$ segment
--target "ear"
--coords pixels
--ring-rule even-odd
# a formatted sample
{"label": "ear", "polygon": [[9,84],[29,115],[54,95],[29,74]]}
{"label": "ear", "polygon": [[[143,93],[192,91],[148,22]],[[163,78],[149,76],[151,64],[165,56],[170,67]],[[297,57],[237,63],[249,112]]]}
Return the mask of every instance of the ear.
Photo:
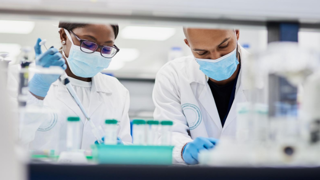
{"label": "ear", "polygon": [[67,37],[65,32],[64,29],[61,28],[59,31],[60,36],[60,40],[61,42],[65,41],[66,42],[67,41]]}
{"label": "ear", "polygon": [[237,39],[238,40],[239,40],[240,34],[240,33],[239,29],[236,29],[235,31]]}
{"label": "ear", "polygon": [[185,44],[190,47],[189,43],[187,39],[184,39]]}

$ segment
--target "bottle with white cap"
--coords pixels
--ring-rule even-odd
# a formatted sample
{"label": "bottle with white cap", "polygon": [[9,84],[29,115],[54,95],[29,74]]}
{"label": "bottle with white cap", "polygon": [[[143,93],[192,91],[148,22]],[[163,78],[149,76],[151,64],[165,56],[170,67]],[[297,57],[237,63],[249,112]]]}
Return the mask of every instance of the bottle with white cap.
{"label": "bottle with white cap", "polygon": [[148,127],[147,128],[147,144],[150,145],[157,145],[158,136],[159,132],[159,123],[160,125],[159,121],[155,120],[148,120],[147,123]]}
{"label": "bottle with white cap", "polygon": [[106,120],[105,121],[105,136],[104,143],[107,145],[116,145],[117,143],[117,138],[118,128],[118,124],[117,126],[118,121],[114,119],[108,119]]}
{"label": "bottle with white cap", "polygon": [[133,144],[136,145],[145,145],[146,143],[146,121],[144,120],[138,119],[134,119],[132,123],[133,123]]}
{"label": "bottle with white cap", "polygon": [[173,122],[168,120],[163,120],[165,121],[161,121],[161,145],[168,146],[170,146],[171,145],[172,131]]}
{"label": "bottle with white cap", "polygon": [[67,120],[67,147],[68,151],[73,151],[77,150],[81,148],[80,145],[81,140],[80,137],[80,118],[78,117],[68,117]]}

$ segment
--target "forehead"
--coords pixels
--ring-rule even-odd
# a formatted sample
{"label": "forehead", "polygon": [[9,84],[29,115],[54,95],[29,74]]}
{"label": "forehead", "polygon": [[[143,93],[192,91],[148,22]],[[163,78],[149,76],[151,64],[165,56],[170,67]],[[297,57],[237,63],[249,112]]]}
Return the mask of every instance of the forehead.
{"label": "forehead", "polygon": [[99,24],[92,24],[82,27],[76,28],[72,31],[78,35],[89,35],[97,38],[98,39],[115,39],[115,36],[111,25]]}
{"label": "forehead", "polygon": [[227,38],[231,38],[235,37],[234,32],[234,30],[218,29],[202,29],[192,28],[189,28],[185,29],[186,38],[188,39],[189,43],[193,45],[198,44],[206,44],[208,43],[212,45],[218,45],[224,40]]}

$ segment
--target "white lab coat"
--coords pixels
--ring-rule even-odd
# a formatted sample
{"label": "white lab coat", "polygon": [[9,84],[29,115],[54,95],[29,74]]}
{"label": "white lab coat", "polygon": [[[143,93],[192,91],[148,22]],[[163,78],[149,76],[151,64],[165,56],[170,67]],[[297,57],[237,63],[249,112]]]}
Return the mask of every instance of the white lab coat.
{"label": "white lab coat", "polygon": [[[54,149],[60,151],[66,150],[67,117],[72,116],[79,116],[83,122],[86,122],[84,116],[68,92],[65,86],[58,80],[52,84],[47,95],[43,101],[37,99],[30,94],[28,98],[28,107],[48,107],[57,110],[59,113],[51,113],[43,115],[35,114],[28,114],[24,123],[22,122],[20,128],[20,138],[24,145],[29,143],[29,148],[35,150],[47,150]],[[114,119],[118,120],[118,137],[120,137],[125,144],[129,144],[132,142],[130,132],[130,121],[128,115],[130,101],[128,90],[115,78],[99,73],[92,78],[92,85],[90,97],[90,102],[89,106],[86,110],[94,124],[99,125],[104,128],[106,119]],[[92,133],[88,123],[82,124],[81,129],[82,134],[81,149],[89,150],[91,146],[96,140]]]}
{"label": "white lab coat", "polygon": [[[173,151],[173,158],[175,163],[184,163],[184,162],[181,156],[181,151],[184,145],[197,137],[211,137],[219,139],[223,137],[235,137],[237,120],[236,115],[236,104],[240,102],[246,102],[247,98],[245,95],[246,91],[242,88],[241,81],[242,68],[241,68],[236,86],[236,93],[233,103],[223,128],[220,119],[214,99],[210,88],[207,82],[208,79],[204,73],[200,70],[198,64],[193,56],[186,57],[182,57],[169,62],[157,73],[153,94],[153,99],[156,107],[154,113],[154,119],[161,120],[172,120],[174,123],[172,137],[172,142],[175,147]],[[242,65],[246,60],[246,58],[239,48]]]}

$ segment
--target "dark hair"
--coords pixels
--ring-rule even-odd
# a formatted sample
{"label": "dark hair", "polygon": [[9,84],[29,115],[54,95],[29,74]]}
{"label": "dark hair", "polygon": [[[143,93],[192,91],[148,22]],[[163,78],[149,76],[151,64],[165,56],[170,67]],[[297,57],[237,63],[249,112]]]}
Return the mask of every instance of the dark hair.
{"label": "dark hair", "polygon": [[[71,23],[59,22],[59,28],[63,28],[69,31],[71,31],[76,28],[84,27],[88,25],[89,25],[91,24],[79,23]],[[117,38],[119,31],[119,26],[114,24],[111,24],[115,37],[115,39]]]}

